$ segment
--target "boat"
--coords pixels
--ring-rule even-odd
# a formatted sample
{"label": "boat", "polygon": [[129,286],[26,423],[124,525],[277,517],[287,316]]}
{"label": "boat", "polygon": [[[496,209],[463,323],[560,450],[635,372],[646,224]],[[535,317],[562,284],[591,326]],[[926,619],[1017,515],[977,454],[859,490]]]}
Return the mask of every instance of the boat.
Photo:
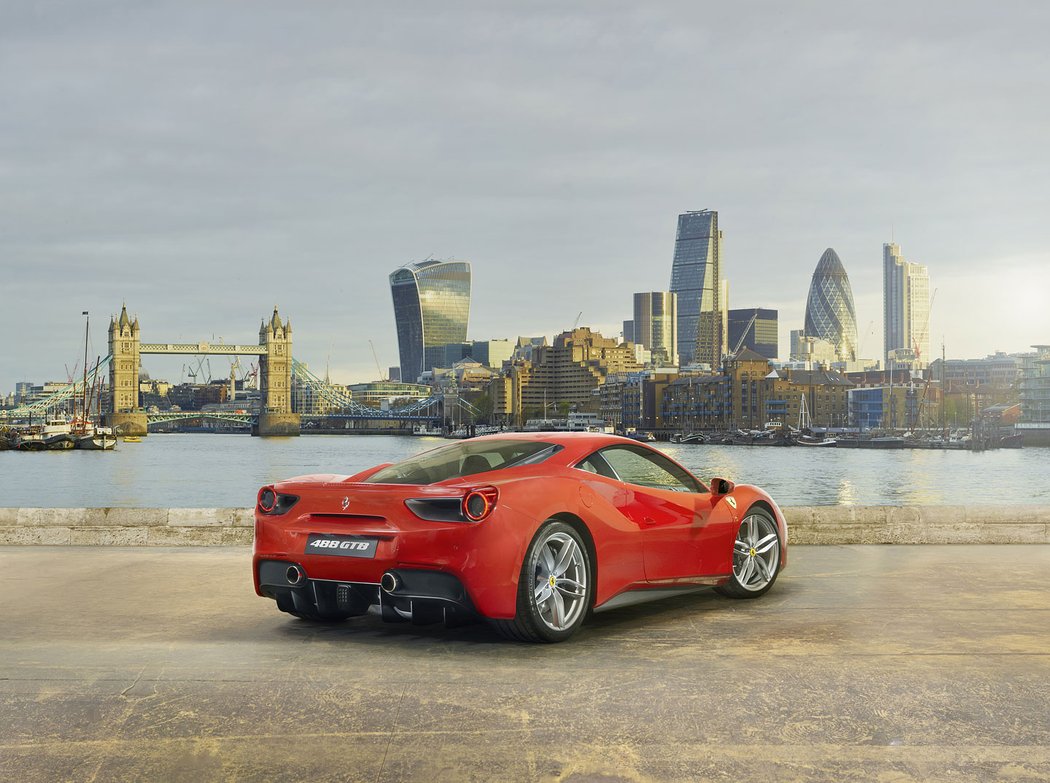
{"label": "boat", "polygon": [[1001,437],[999,443],[1000,447],[1005,448],[1023,448],[1023,435],[1020,433],[1015,434]]}
{"label": "boat", "polygon": [[573,431],[599,433],[608,433],[612,432],[612,428],[608,425],[605,419],[597,415],[592,413],[570,412],[566,421],[566,427],[568,431]]}
{"label": "boat", "polygon": [[444,435],[444,431],[441,427],[432,425],[422,424],[413,428],[412,435],[414,436],[429,437],[440,437]]}
{"label": "boat", "polygon": [[858,438],[838,439],[836,446],[842,448],[888,449],[903,449],[905,446],[905,441],[903,437],[889,436],[881,436],[883,437],[863,438]]}
{"label": "boat", "polygon": [[43,429],[42,425],[32,425],[24,428],[17,431],[14,436],[13,443],[13,448],[19,451],[43,451],[47,449],[42,433]]}
{"label": "boat", "polygon": [[627,438],[641,442],[655,442],[655,435],[651,432],[646,432],[631,430],[626,433]]}
{"label": "boat", "polygon": [[797,445],[812,447],[835,447],[839,441],[833,438],[823,438],[812,435],[800,435],[795,441]]}
{"label": "boat", "polygon": [[709,438],[702,433],[691,433],[680,435],[678,442],[682,444],[691,444],[689,445],[703,444],[708,442]]}
{"label": "boat", "polygon": [[111,450],[115,448],[117,440],[111,428],[94,425],[90,422],[85,422],[81,429],[74,426],[75,448],[85,450]]}
{"label": "boat", "polygon": [[40,433],[40,438],[46,450],[66,450],[74,448],[76,440],[72,432],[72,426],[70,421],[63,418],[56,417],[47,420]]}
{"label": "boat", "polygon": [[137,443],[141,442],[141,436],[133,435],[123,435],[122,439],[124,443]]}

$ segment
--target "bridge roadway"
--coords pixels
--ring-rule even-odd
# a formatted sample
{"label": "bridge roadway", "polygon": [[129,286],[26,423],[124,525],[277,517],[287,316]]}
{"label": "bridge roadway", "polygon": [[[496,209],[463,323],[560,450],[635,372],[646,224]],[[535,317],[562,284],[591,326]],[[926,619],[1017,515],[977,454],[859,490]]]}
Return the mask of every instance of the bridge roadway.
{"label": "bridge roadway", "polygon": [[541,781],[938,781],[1050,781],[1050,591],[1050,546],[927,546],[799,546],[774,593],[756,602],[730,602],[709,592],[598,615],[574,642],[558,646],[530,646],[502,641],[482,625],[450,630],[385,625],[372,616],[335,627],[314,627],[284,616],[251,592],[247,549],[185,550],[27,547],[0,549],[0,779],[26,781],[92,780]]}

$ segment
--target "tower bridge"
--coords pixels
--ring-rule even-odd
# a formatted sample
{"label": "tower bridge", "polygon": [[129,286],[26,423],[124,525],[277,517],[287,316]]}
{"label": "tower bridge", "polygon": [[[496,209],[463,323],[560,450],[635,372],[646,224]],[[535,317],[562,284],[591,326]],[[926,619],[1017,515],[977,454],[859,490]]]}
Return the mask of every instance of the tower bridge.
{"label": "tower bridge", "polygon": [[291,400],[292,378],[292,329],[290,320],[282,321],[276,305],[269,323],[260,324],[258,345],[194,343],[142,343],[138,318],[130,319],[124,304],[119,317],[112,319],[109,327],[110,381],[112,408],[105,416],[109,425],[126,434],[146,434],[150,416],[138,408],[139,388],[139,373],[142,355],[250,355],[259,357],[260,373],[261,410],[253,423],[253,433],[261,435],[299,435],[301,423],[300,414],[292,411]]}
{"label": "tower bridge", "polygon": [[[213,419],[251,426],[254,435],[299,435],[304,421],[312,428],[346,422],[396,423],[400,424],[442,421],[445,410],[445,398],[437,395],[393,409],[379,409],[357,403],[344,390],[314,375],[292,355],[292,328],[290,320],[282,320],[275,305],[271,318],[260,325],[258,344],[143,342],[138,318],[129,318],[125,304],[118,316],[111,319],[108,331],[108,354],[88,376],[89,385],[108,367],[111,405],[104,413],[105,422],[123,435],[145,435],[151,425],[181,420]],[[220,356],[234,357],[243,355],[257,357],[259,364],[260,409],[257,413],[246,411],[165,411],[150,413],[139,407],[139,386],[142,355]],[[44,415],[47,410],[83,393],[83,381],[76,381],[48,398],[0,414],[9,420]],[[293,388],[299,397],[313,402],[309,410],[294,410],[293,405]],[[466,405],[457,398],[454,404]]]}

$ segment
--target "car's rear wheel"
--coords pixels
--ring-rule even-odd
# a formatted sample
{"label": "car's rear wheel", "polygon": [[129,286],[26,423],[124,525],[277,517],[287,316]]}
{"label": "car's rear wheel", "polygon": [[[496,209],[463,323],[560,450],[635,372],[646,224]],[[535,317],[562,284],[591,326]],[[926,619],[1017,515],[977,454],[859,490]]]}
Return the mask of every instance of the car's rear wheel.
{"label": "car's rear wheel", "polygon": [[495,620],[492,624],[506,636],[517,640],[535,642],[559,642],[570,638],[581,625],[593,600],[593,569],[589,552],[580,534],[571,525],[552,519],[541,525],[526,552],[519,581],[516,617],[512,620]]}
{"label": "car's rear wheel", "polygon": [[776,523],[769,513],[759,507],[750,509],[740,524],[734,544],[733,557],[733,574],[729,582],[715,589],[724,595],[735,598],[756,598],[766,593],[774,585],[780,569],[782,544]]}

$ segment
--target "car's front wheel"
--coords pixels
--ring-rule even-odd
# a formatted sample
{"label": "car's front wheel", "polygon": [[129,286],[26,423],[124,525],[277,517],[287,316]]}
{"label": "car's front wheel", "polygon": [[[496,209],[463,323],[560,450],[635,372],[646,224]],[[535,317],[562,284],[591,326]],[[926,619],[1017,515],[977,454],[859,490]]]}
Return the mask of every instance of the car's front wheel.
{"label": "car's front wheel", "polygon": [[541,526],[527,550],[520,575],[516,617],[512,620],[496,620],[492,623],[507,637],[523,641],[559,642],[570,638],[581,625],[593,599],[593,570],[589,552],[581,536],[574,527],[552,518]]}
{"label": "car's front wheel", "polygon": [[715,590],[726,596],[736,598],[756,598],[766,593],[774,585],[780,569],[782,543],[776,523],[766,510],[759,508],[752,508],[741,522],[734,544],[733,557],[733,574],[729,581]]}

